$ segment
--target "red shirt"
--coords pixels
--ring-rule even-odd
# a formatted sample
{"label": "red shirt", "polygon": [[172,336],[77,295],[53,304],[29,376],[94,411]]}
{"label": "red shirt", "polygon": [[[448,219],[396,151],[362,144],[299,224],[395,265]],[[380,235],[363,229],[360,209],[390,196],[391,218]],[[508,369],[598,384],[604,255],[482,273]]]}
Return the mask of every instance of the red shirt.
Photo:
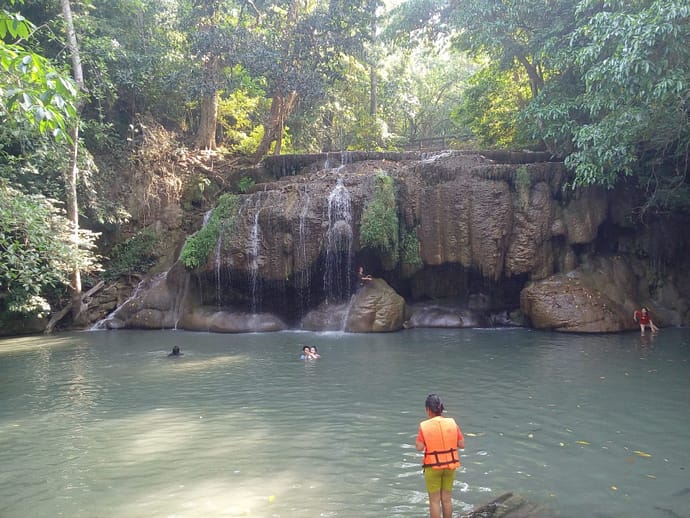
{"label": "red shirt", "polygon": [[636,319],[638,320],[639,324],[644,325],[649,325],[650,323],[650,316],[649,312],[643,313],[642,311],[638,310],[634,313]]}

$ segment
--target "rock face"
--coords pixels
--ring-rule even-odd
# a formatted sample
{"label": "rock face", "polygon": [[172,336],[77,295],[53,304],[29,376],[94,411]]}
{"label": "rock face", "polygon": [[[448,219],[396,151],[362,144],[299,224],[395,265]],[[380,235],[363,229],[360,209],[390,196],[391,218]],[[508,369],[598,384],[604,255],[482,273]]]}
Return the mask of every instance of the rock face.
{"label": "rock face", "polygon": [[[292,297],[308,292],[316,300],[327,296],[329,260],[340,257],[343,268],[354,269],[354,261],[367,260],[368,266],[396,285],[403,281],[413,289],[415,271],[406,279],[403,275],[411,271],[403,261],[398,271],[389,269],[376,251],[363,249],[360,243],[361,214],[374,198],[376,175],[384,172],[395,181],[397,211],[401,231],[414,236],[419,244],[419,254],[423,268],[454,265],[478,277],[496,281],[523,275],[539,280],[574,262],[572,246],[593,240],[606,214],[606,193],[593,191],[569,198],[561,196],[565,175],[561,163],[499,164],[479,154],[453,152],[422,160],[359,162],[256,186],[256,191],[242,199],[232,234],[222,238],[221,253],[214,254],[197,273],[208,294],[215,297],[220,270],[220,285],[227,284],[224,273],[238,290],[228,290],[219,294],[223,305],[242,302],[240,292],[253,291],[256,302],[270,311],[284,300],[283,295],[293,291]],[[467,294],[468,286],[456,286],[455,293],[445,293],[452,280],[433,293],[429,282],[415,297],[439,297]],[[346,236],[334,248],[333,235]],[[350,276],[352,272],[339,271],[335,275]],[[339,278],[334,281],[351,285],[347,279]]]}
{"label": "rock face", "polygon": [[[377,157],[362,153],[354,163],[332,155],[275,159],[276,176],[297,173],[299,165],[303,174],[256,185],[250,194],[238,195],[237,210],[220,223],[220,236],[206,262],[192,273],[178,265],[166,275],[156,278],[106,320],[107,327],[180,328],[226,332],[275,330],[298,326],[304,329],[379,332],[419,326],[465,327],[526,322],[538,328],[578,332],[606,332],[633,329],[632,309],[647,304],[661,324],[690,324],[690,316],[685,294],[690,288],[690,268],[672,266],[688,255],[687,242],[677,237],[654,241],[666,222],[644,231],[629,224],[634,196],[620,196],[597,189],[564,190],[567,175],[562,164],[531,153],[511,154],[506,164],[498,154],[463,152],[446,152],[427,157],[413,153]],[[393,180],[398,233],[390,238],[397,248],[393,251],[362,246],[362,218],[376,200],[381,174]],[[358,290],[354,272],[361,263],[377,279]]]}

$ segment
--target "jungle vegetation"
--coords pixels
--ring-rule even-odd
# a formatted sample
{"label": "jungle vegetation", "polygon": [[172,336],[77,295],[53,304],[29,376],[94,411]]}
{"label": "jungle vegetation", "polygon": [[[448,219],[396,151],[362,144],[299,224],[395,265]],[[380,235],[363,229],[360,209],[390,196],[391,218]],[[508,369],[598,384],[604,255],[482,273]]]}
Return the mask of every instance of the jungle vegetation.
{"label": "jungle vegetation", "polygon": [[[4,200],[0,229],[0,312],[42,305],[37,300],[71,288],[75,306],[81,289],[78,275],[99,268],[94,234],[122,226],[130,218],[124,201],[115,196],[124,166],[154,164],[151,149],[162,144],[157,129],[173,132],[179,142],[165,152],[173,156],[176,147],[218,152],[256,162],[263,154],[333,151],[351,149],[396,150],[415,139],[445,135],[472,136],[469,146],[545,150],[564,160],[573,175],[572,186],[633,184],[648,192],[640,213],[689,210],[688,172],[690,137],[690,4],[683,0],[515,0],[460,2],[453,0],[99,0],[5,0],[0,3],[0,199]],[[211,179],[199,174],[189,178],[165,180],[164,192],[201,198]]]}

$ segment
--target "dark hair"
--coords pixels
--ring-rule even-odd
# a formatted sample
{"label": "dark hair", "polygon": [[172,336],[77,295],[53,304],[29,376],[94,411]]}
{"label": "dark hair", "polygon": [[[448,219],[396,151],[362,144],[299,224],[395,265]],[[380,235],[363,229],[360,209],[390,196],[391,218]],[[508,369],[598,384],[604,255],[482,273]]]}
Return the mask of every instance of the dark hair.
{"label": "dark hair", "polygon": [[425,407],[430,410],[436,415],[441,415],[444,410],[444,406],[442,402],[440,397],[436,394],[431,394],[426,398]]}
{"label": "dark hair", "polygon": [[303,352],[306,348],[307,352],[310,348],[310,346],[308,345],[304,345],[302,348]]}

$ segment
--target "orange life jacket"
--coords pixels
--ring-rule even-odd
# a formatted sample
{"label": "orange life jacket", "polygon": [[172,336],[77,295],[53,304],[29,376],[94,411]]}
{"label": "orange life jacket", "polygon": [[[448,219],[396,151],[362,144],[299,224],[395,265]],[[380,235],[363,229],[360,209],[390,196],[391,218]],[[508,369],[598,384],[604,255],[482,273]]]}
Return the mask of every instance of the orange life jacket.
{"label": "orange life jacket", "polygon": [[425,450],[423,462],[423,467],[430,467],[434,469],[457,469],[460,465],[457,448],[458,440],[458,428],[456,423],[453,418],[445,418],[438,416],[424,421],[420,424],[425,446]]}

